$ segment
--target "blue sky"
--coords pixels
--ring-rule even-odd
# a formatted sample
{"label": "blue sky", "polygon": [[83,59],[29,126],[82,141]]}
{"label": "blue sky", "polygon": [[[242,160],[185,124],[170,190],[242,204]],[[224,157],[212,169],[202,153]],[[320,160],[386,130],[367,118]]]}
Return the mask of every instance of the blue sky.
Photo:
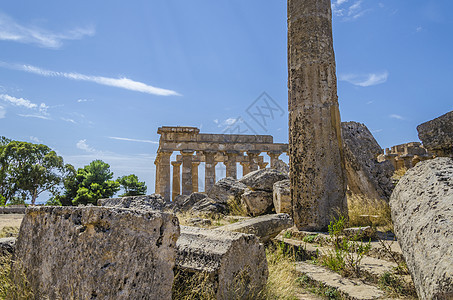
{"label": "blue sky", "polygon": [[[229,133],[235,124],[249,133],[273,135],[276,142],[287,142],[287,46],[286,1],[231,0],[225,1],[140,0],[132,1],[4,1],[0,6],[0,134],[14,139],[47,144],[63,156],[66,162],[80,167],[98,158],[110,164],[116,176],[134,173],[147,182],[150,193],[154,190],[154,159],[158,143],[157,127],[164,125],[198,126],[205,133]],[[453,59],[451,52],[453,40],[452,1],[442,0],[395,1],[391,0],[333,0],[333,25],[341,116],[343,121],[358,121],[366,124],[383,148],[417,139],[416,125],[453,110],[453,98],[451,94]],[[274,115],[266,120],[253,119],[253,112],[263,93],[276,109]]]}

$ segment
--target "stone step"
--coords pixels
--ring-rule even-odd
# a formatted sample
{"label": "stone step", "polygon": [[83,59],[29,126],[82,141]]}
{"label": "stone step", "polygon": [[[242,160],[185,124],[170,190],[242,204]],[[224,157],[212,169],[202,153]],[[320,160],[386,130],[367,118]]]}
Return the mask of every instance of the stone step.
{"label": "stone step", "polygon": [[[276,239],[279,243],[283,243],[292,250],[293,248],[299,260],[306,260],[312,258],[321,257],[329,254],[333,249],[333,248],[317,245],[319,244],[306,243],[302,241],[284,238],[279,235]],[[381,276],[385,273],[394,273],[394,268],[397,267],[397,263],[384,260],[380,259],[369,256],[363,256],[360,266],[361,270],[366,276],[369,279],[373,282],[377,282]]]}
{"label": "stone step", "polygon": [[336,289],[344,298],[354,300],[361,300],[384,299],[384,292],[380,290],[376,287],[359,280],[345,278],[338,274],[323,267],[305,262],[296,262],[296,271],[308,277],[313,282],[324,285],[324,286]]}

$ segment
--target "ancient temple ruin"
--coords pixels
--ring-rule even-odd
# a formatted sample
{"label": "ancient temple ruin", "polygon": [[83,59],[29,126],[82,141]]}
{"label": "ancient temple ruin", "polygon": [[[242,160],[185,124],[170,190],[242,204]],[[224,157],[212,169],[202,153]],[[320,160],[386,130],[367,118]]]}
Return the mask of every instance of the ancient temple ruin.
{"label": "ancient temple ruin", "polygon": [[427,151],[427,149],[423,147],[421,143],[417,142],[408,143],[397,145],[390,148],[385,148],[385,154],[378,155],[378,161],[388,160],[394,165],[395,170],[399,170],[404,168],[407,169],[411,168],[421,161],[434,158],[433,154]]}
{"label": "ancient temple ruin", "polygon": [[[198,192],[198,168],[201,163],[205,163],[205,191],[209,190],[216,181],[216,175],[215,168],[217,163],[221,162],[225,164],[227,177],[237,178],[237,163],[241,164],[244,175],[252,171],[265,168],[268,164],[260,154],[265,152],[270,158],[270,163],[272,168],[282,153],[287,153],[288,149],[287,144],[273,142],[273,137],[269,135],[245,135],[223,134],[199,134],[200,130],[195,127],[175,127],[163,126],[158,129],[157,133],[161,135],[155,163],[156,167],[156,179],[155,192],[162,195],[166,201],[173,199],[178,195],[189,195],[194,192]],[[172,162],[171,157],[174,152],[180,152]]]}

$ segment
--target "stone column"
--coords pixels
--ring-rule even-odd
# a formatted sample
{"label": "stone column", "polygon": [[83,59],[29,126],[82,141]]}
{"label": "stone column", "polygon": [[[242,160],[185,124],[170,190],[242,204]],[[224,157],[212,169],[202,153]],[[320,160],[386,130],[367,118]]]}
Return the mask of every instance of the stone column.
{"label": "stone column", "polygon": [[270,166],[271,168],[275,168],[276,166],[276,162],[278,161],[279,157],[281,154],[281,152],[275,151],[270,151],[272,152],[267,152],[268,156],[269,154],[270,160]]}
{"label": "stone column", "polygon": [[180,171],[180,167],[182,163],[177,161],[171,162],[171,163],[173,167],[173,174],[172,193],[172,201],[175,201],[176,196],[180,195],[181,189]]}
{"label": "stone column", "polygon": [[155,179],[155,192],[156,194],[160,194],[159,187],[160,189],[160,178],[159,165],[158,160],[159,162],[159,157],[160,157],[159,153],[158,153],[154,162],[156,168]]}
{"label": "stone column", "polygon": [[208,192],[213,185],[215,184],[216,180],[215,165],[216,167],[215,156],[216,152],[214,151],[204,151],[203,153],[205,157],[205,192]]}
{"label": "stone column", "polygon": [[158,190],[160,195],[163,196],[164,200],[168,202],[170,201],[171,188],[170,181],[170,158],[173,152],[169,151],[161,151],[159,157],[157,171],[158,169],[158,176],[159,180],[158,182],[159,186]]}
{"label": "stone column", "polygon": [[250,167],[250,172],[252,172],[258,170],[258,157],[261,152],[259,151],[251,150],[253,151],[247,151],[247,155],[249,159]]}
{"label": "stone column", "polygon": [[248,162],[243,162],[239,163],[241,164],[243,171],[242,177],[243,176],[244,176],[249,173],[250,173],[250,163]]}
{"label": "stone column", "polygon": [[235,179],[237,179],[237,171],[236,158],[239,153],[238,151],[226,151],[227,158],[226,165],[226,177],[231,177]]}
{"label": "stone column", "polygon": [[267,162],[259,162],[258,165],[259,165],[259,169],[265,169],[266,167],[269,163]]}
{"label": "stone column", "polygon": [[182,158],[182,195],[190,195],[192,192],[193,187],[192,176],[192,159],[194,152],[193,150],[182,150],[181,153],[183,157]]}
{"label": "stone column", "polygon": [[347,216],[347,204],[345,194],[347,182],[345,170],[340,127],[340,118],[338,102],[335,59],[333,47],[331,0],[288,0],[288,75],[289,139],[291,196],[293,203],[293,216],[296,227],[300,230],[319,231],[326,230],[332,218],[341,215]]}
{"label": "stone column", "polygon": [[200,164],[200,162],[192,162],[192,192],[197,192],[199,191],[198,186],[198,168]]}

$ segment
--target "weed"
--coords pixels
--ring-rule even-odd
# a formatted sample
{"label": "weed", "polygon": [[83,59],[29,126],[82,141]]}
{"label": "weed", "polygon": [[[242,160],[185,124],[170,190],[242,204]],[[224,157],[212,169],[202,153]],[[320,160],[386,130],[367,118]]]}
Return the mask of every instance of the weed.
{"label": "weed", "polygon": [[319,234],[314,234],[316,235],[307,235],[303,237],[302,241],[308,243],[313,243],[318,235]]}
{"label": "weed", "polygon": [[248,212],[246,207],[242,204],[240,200],[235,198],[236,197],[229,197],[228,201],[227,199],[227,204],[229,211],[230,215],[237,216],[248,216]]}
{"label": "weed", "polygon": [[416,297],[417,295],[414,286],[404,281],[402,278],[388,272],[384,272],[379,279],[379,284],[380,288],[384,290],[392,296],[403,296]]}
{"label": "weed", "polygon": [[368,198],[362,195],[354,194],[348,194],[347,198],[348,200],[348,208],[349,226],[354,227],[369,226],[380,227],[380,230],[385,231],[393,231],[393,225],[391,217],[391,211],[389,205],[387,201],[383,199],[374,199]]}
{"label": "weed", "polygon": [[33,293],[26,277],[24,268],[22,268],[18,262],[14,263],[15,267],[13,272],[11,267],[13,263],[11,259],[11,255],[5,256],[0,256],[0,299],[9,299],[13,300],[26,299],[34,299]]}

